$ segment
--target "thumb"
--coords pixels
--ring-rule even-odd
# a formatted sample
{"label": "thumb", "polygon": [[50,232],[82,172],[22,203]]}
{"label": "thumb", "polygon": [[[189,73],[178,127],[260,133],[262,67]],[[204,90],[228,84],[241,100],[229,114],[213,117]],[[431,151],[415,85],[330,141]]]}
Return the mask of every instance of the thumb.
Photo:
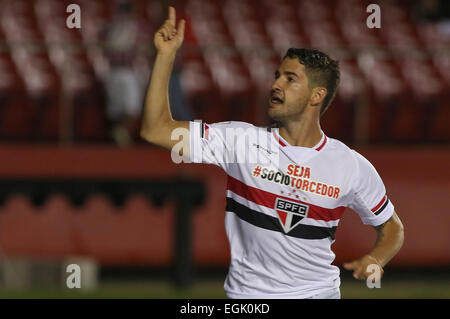
{"label": "thumb", "polygon": [[356,268],[356,262],[354,261],[352,262],[344,263],[343,266],[346,270],[352,270]]}

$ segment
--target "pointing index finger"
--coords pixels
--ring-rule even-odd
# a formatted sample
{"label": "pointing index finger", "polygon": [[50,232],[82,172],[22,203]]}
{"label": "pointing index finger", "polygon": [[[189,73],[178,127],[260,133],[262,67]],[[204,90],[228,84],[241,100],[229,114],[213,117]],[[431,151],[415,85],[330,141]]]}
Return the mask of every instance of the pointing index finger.
{"label": "pointing index finger", "polygon": [[169,7],[169,15],[168,19],[170,23],[174,26],[175,26],[176,18],[176,12],[174,7],[170,6]]}

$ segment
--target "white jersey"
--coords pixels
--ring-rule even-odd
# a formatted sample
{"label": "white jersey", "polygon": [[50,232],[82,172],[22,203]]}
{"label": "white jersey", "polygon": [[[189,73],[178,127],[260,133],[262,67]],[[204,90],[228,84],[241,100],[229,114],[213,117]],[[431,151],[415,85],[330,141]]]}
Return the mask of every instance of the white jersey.
{"label": "white jersey", "polygon": [[[347,206],[356,211],[365,224],[377,226],[387,221],[393,214],[394,207],[387,197],[385,187],[375,168],[362,156],[339,141],[328,137],[322,131],[322,140],[313,148],[290,146],[278,133],[278,129],[260,128],[244,122],[225,122],[214,124],[207,124],[195,121],[190,123],[190,158],[192,162],[214,164],[223,168],[228,176],[225,225],[231,251],[231,261],[224,288],[229,298],[308,298],[340,286],[339,268],[331,264],[335,257],[331,249],[335,232],[342,214]],[[244,160],[238,156],[243,153],[247,154]],[[250,132],[258,132],[251,136]]]}

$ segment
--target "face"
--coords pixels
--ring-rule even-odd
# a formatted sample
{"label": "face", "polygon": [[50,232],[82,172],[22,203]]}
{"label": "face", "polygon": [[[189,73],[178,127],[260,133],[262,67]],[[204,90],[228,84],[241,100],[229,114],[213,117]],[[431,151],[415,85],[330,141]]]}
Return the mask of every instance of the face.
{"label": "face", "polygon": [[269,100],[268,115],[274,120],[279,121],[288,120],[286,119],[294,120],[300,117],[308,104],[312,93],[308,86],[308,79],[305,72],[305,67],[296,58],[292,59],[287,57],[282,62],[279,68],[275,73],[275,80],[273,83]]}

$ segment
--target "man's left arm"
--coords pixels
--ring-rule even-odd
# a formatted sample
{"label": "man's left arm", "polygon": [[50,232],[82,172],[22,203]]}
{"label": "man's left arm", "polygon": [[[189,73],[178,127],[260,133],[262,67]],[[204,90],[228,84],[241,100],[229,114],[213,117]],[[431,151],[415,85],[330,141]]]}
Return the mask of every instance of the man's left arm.
{"label": "man's left arm", "polygon": [[366,255],[359,259],[349,263],[344,263],[344,268],[348,270],[353,270],[353,276],[357,279],[364,280],[373,273],[368,270],[368,266],[372,264],[378,265],[381,271],[379,275],[382,275],[384,266],[395,256],[403,245],[404,237],[404,230],[403,225],[398,215],[394,212],[391,218],[379,226],[374,227],[377,232],[377,239],[374,248]]}

